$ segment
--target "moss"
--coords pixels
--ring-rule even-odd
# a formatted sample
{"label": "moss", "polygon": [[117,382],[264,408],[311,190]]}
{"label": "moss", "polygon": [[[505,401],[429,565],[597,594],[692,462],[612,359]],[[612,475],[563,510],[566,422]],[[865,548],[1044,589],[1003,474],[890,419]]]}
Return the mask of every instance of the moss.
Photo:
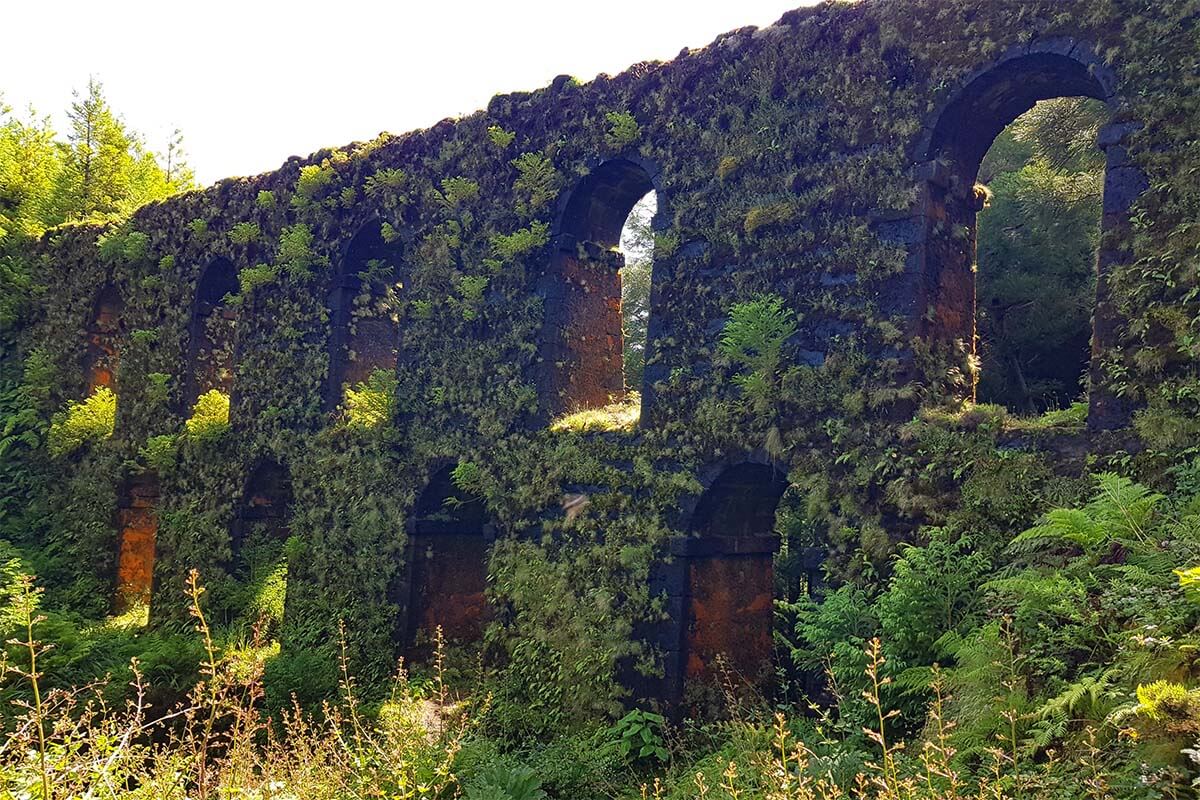
{"label": "moss", "polygon": [[572,432],[581,433],[597,431],[617,431],[632,432],[636,427],[641,413],[641,396],[637,393],[629,393],[624,399],[599,408],[580,411],[562,416],[551,423],[550,430],[556,432]]}

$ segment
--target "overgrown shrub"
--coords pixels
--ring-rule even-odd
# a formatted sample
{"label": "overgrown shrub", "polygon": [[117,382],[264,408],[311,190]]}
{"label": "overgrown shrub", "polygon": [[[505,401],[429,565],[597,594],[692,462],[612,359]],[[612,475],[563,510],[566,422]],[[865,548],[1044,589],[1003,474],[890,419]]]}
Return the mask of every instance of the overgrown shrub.
{"label": "overgrown shrub", "polygon": [[64,410],[54,415],[47,438],[47,445],[51,455],[62,456],[72,453],[89,441],[97,441],[111,437],[115,427],[117,400],[116,393],[106,387],[98,387],[87,400],[81,402],[69,401]]}

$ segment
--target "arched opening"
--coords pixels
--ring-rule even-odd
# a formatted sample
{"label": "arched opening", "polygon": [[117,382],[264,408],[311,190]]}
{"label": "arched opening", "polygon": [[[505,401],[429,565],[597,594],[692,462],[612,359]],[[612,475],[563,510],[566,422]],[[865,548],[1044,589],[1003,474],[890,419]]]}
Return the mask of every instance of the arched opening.
{"label": "arched opening", "polygon": [[761,692],[769,686],[773,671],[774,569],[773,560],[780,541],[774,532],[776,509],[788,485],[785,475],[773,466],[757,463],[741,463],[725,468],[701,497],[692,516],[686,547],[686,570],[681,651],[684,706],[706,714],[724,707],[724,686]]}
{"label": "arched opening", "polygon": [[[1035,297],[1045,313],[1052,313],[1054,302],[1071,303],[1073,298],[1052,297],[1053,292],[1089,291],[1085,311],[1075,319],[1091,317],[1082,330],[1056,329],[1038,344],[1044,361],[1060,364],[1059,371],[1068,376],[1075,364],[1091,373],[1091,382],[1063,379],[1064,389],[1047,393],[1042,403],[1028,397],[1034,393],[1003,385],[1023,378],[1012,368],[1006,378],[997,375],[997,363],[983,363],[994,374],[977,385],[977,370],[981,355],[980,334],[995,336],[999,319],[1030,299],[1015,300],[1012,308],[1006,308],[1006,295],[1017,295],[1013,282],[977,277],[977,270],[988,266],[979,262],[979,216],[987,204],[988,194],[977,182],[986,155],[1003,132],[1042,102],[1059,98],[1082,98],[1105,103],[1105,117],[1115,103],[1110,76],[1102,66],[1077,59],[1083,48],[1064,42],[1057,52],[1037,52],[1010,58],[968,83],[941,112],[923,150],[925,236],[922,245],[925,306],[928,310],[921,324],[925,336],[955,354],[963,376],[961,392],[972,400],[981,386],[984,401],[1022,395],[1019,411],[1038,411],[1062,402],[1074,389],[1088,388],[1091,424],[1110,425],[1115,414],[1112,398],[1098,390],[1096,354],[1113,334],[1105,293],[1105,273],[1122,255],[1092,248],[1090,257],[1093,278],[1067,285],[1024,275],[1025,294]],[[1125,149],[1101,134],[1099,141],[1106,151],[1103,231],[1114,231],[1125,223],[1131,199]],[[998,240],[984,225],[990,250]]]}
{"label": "arched opening", "polygon": [[214,389],[227,395],[231,392],[234,376],[234,337],[237,319],[237,308],[228,301],[229,296],[237,295],[240,289],[237,272],[232,262],[225,258],[217,258],[206,267],[197,285],[190,325],[188,375],[185,397],[185,406],[189,411],[201,394]]}
{"label": "arched opening", "polygon": [[267,460],[260,463],[251,473],[246,483],[231,538],[231,548],[236,570],[247,562],[256,561],[254,550],[269,549],[277,556],[290,533],[291,506],[293,497],[291,475],[287,467],[273,460]]}
{"label": "arched opening", "polygon": [[439,625],[446,643],[467,644],[480,640],[488,609],[486,595],[488,550],[494,536],[482,499],[470,496],[458,487],[453,478],[455,465],[451,464],[436,472],[418,498],[409,527],[409,588],[408,621],[405,646],[419,659],[425,655]]}
{"label": "arched opening", "polygon": [[113,388],[117,366],[119,340],[124,330],[124,301],[115,286],[108,285],[99,292],[94,302],[87,329],[87,341],[84,360],[84,370],[87,383],[87,394],[91,395],[98,388]]}
{"label": "arched opening", "polygon": [[333,409],[343,399],[345,388],[365,382],[375,370],[395,371],[397,365],[400,335],[395,300],[401,254],[400,244],[385,240],[382,220],[374,218],[362,226],[350,242],[334,275],[328,298],[331,325],[328,406]]}
{"label": "arched opening", "polygon": [[159,481],[154,473],[145,473],[125,482],[120,493],[118,511],[118,552],[114,612],[121,614],[139,605],[147,606],[151,603],[158,527],[157,507],[159,495]]}
{"label": "arched opening", "polygon": [[556,233],[553,257],[540,290],[545,298],[545,318],[540,352],[542,368],[540,390],[545,410],[551,416],[598,408],[626,399],[627,393],[639,389],[649,305],[650,263],[654,241],[648,225],[661,199],[656,193],[652,175],[641,165],[622,157],[604,162],[579,181],[565,203]]}
{"label": "arched opening", "polygon": [[1068,407],[1085,396],[1091,349],[1091,319],[1096,290],[1096,257],[1099,247],[1104,158],[1096,142],[1109,110],[1096,100],[1065,98],[1040,102],[1003,131],[985,156],[977,181],[988,189],[989,201],[978,217],[977,280],[977,352],[979,368],[976,401],[1002,405],[1014,413],[1035,414]]}

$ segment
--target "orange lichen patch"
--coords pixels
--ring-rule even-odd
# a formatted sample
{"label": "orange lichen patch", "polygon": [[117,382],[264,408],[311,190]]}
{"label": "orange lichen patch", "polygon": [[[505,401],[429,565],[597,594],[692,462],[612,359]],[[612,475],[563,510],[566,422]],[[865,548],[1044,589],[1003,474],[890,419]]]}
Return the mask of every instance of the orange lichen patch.
{"label": "orange lichen patch", "polygon": [[689,571],[690,604],[688,609],[686,678],[687,682],[714,685],[719,684],[725,669],[739,685],[761,688],[770,674],[772,645],[773,601],[773,571],[771,554],[767,553],[741,556],[728,555],[694,560]]}
{"label": "orange lichen patch", "polygon": [[446,641],[463,643],[479,640],[487,616],[488,605],[485,593],[486,586],[487,544],[481,533],[452,534],[452,533],[415,536],[413,544],[413,614],[419,633],[428,639],[440,625]]}
{"label": "orange lichen patch", "polygon": [[151,599],[158,521],[155,505],[158,491],[152,486],[141,485],[132,487],[127,504],[118,511],[118,522],[120,528],[116,594],[113,607],[117,613],[122,613],[137,604],[148,604]]}
{"label": "orange lichen patch", "polygon": [[624,378],[622,370],[623,348],[620,299],[621,291],[619,271],[625,260],[619,252],[600,251],[583,258],[566,257],[562,261],[562,276],[566,285],[567,323],[562,333],[567,347],[566,362],[560,374],[570,407],[577,409],[599,408],[624,395]]}

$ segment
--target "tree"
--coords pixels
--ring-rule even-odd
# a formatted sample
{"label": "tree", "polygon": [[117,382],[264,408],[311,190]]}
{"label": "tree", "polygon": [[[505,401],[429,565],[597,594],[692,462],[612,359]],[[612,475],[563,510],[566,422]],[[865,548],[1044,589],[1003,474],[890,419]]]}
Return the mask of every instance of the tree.
{"label": "tree", "polygon": [[645,357],[653,260],[654,238],[650,223],[657,210],[656,193],[650,192],[637,203],[629,214],[621,234],[620,246],[626,260],[621,272],[621,302],[624,351],[623,366],[626,386],[634,390],[641,386]]}
{"label": "tree", "polygon": [[47,118],[38,118],[33,109],[29,109],[27,119],[21,119],[11,116],[11,111],[0,102],[0,242],[7,236],[37,236],[48,226],[57,223],[48,207],[56,178],[61,168],[61,160],[54,143],[54,133]]}
{"label": "tree", "polygon": [[1101,102],[1068,98],[1041,103],[1010,126],[996,141],[981,167],[980,178],[993,194],[988,207],[979,217],[979,329],[982,370],[978,399],[1002,404],[1016,411],[1031,413],[1068,405],[1082,395],[1088,362],[1104,166],[1103,157],[1094,142],[1107,111]]}
{"label": "tree", "polygon": [[55,189],[54,208],[60,218],[66,221],[105,221],[125,216],[141,205],[170,195],[191,185],[191,174],[182,160],[181,137],[176,131],[168,145],[168,155],[171,162],[170,172],[162,168],[154,154],[146,150],[143,141],[137,134],[127,130],[123,121],[109,105],[100,82],[91,78],[85,96],[76,93],[68,113],[70,129],[66,142],[59,145],[63,164]]}

